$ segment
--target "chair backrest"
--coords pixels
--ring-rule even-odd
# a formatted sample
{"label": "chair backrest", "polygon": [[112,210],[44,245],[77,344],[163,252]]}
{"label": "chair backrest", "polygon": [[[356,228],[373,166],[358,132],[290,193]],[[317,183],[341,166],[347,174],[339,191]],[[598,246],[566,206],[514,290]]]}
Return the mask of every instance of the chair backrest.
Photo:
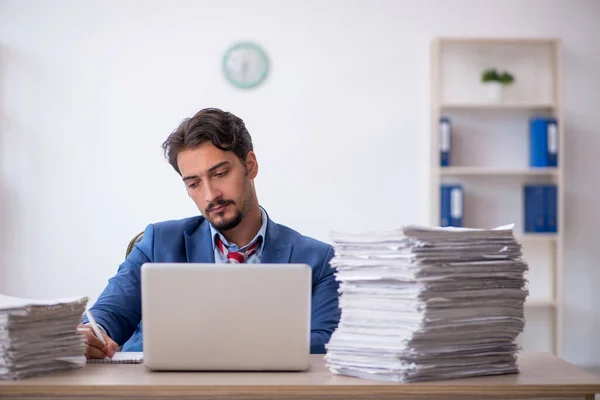
{"label": "chair backrest", "polygon": [[127,257],[133,249],[136,243],[140,242],[142,240],[144,233],[145,232],[142,232],[138,234],[133,238],[132,238],[127,247],[126,254],[126,259]]}

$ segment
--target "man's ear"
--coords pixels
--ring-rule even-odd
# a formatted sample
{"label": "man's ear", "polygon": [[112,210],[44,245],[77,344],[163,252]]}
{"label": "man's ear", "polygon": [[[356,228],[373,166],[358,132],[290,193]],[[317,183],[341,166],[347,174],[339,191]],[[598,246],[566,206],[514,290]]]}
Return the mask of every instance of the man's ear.
{"label": "man's ear", "polygon": [[245,160],[246,166],[247,174],[250,179],[254,179],[257,176],[258,172],[258,164],[255,153],[251,151],[247,154],[246,158],[246,162]]}

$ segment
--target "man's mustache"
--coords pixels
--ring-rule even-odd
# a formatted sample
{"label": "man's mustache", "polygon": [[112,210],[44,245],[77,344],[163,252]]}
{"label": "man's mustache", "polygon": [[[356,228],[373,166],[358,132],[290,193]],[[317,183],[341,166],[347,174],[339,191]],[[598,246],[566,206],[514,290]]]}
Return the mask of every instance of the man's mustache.
{"label": "man's mustache", "polygon": [[213,202],[209,203],[206,209],[206,212],[210,212],[211,211],[215,208],[222,207],[220,206],[225,206],[231,204],[235,204],[235,202],[231,200],[228,200],[220,199]]}

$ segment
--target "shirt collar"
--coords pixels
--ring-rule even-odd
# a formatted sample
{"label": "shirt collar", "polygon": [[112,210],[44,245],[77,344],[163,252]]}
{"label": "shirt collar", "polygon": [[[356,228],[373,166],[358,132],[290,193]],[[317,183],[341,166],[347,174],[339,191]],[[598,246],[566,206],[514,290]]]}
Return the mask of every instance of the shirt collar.
{"label": "shirt collar", "polygon": [[261,226],[257,234],[247,245],[240,249],[237,248],[237,245],[229,243],[221,233],[219,232],[209,223],[210,228],[213,247],[213,250],[216,250],[216,244],[215,237],[218,235],[224,245],[231,251],[241,251],[243,250],[255,242],[260,237],[262,237],[262,241],[257,249],[256,254],[260,259],[266,236],[266,231],[268,218],[264,209],[260,206],[261,214]]}

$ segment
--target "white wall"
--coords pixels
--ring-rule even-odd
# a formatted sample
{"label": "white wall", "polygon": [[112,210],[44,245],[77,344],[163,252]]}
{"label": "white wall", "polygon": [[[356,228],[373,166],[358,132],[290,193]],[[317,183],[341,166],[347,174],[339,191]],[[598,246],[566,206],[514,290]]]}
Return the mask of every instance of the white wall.
{"label": "white wall", "polygon": [[[257,183],[260,200],[275,220],[326,241],[331,229],[376,229],[428,223],[429,43],[436,36],[549,36],[563,39],[565,120],[570,140],[566,145],[567,182],[565,358],[579,364],[600,364],[600,312],[593,307],[600,302],[597,234],[593,230],[600,225],[598,180],[600,139],[598,134],[600,93],[600,1],[517,0],[389,1],[129,1],[100,2],[0,0],[0,292],[31,297],[74,295],[97,296],[122,259],[127,241],[149,222],[188,216],[197,213],[176,174],[162,157],[159,145],[183,118],[208,105],[227,109],[243,117],[254,139],[261,169]],[[269,54],[273,69],[265,85],[256,91],[240,92],[227,85],[219,68],[224,50],[235,41],[251,39],[260,42]]]}

